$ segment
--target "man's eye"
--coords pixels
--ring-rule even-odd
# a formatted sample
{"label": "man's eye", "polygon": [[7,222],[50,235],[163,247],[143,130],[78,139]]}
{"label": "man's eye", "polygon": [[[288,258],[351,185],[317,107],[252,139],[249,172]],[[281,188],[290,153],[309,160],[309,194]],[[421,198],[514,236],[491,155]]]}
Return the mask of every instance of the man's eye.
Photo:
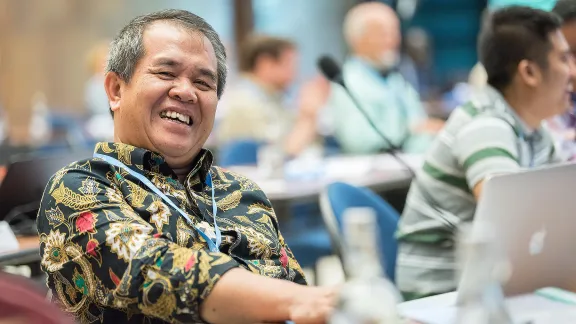
{"label": "man's eye", "polygon": [[167,72],[163,71],[162,72],[158,72],[158,74],[164,77],[173,78],[174,78],[174,76],[171,72]]}
{"label": "man's eye", "polygon": [[199,80],[195,82],[200,85],[201,86],[203,87],[201,88],[207,89],[207,90],[212,88],[212,86],[206,82],[202,80]]}

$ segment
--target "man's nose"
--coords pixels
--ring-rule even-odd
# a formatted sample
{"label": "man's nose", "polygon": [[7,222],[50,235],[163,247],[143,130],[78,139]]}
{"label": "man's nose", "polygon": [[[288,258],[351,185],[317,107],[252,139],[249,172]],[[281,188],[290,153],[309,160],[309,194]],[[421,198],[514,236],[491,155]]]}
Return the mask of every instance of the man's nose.
{"label": "man's nose", "polygon": [[193,103],[197,102],[196,90],[189,80],[180,80],[175,86],[170,89],[169,94],[170,97],[179,101],[187,103]]}

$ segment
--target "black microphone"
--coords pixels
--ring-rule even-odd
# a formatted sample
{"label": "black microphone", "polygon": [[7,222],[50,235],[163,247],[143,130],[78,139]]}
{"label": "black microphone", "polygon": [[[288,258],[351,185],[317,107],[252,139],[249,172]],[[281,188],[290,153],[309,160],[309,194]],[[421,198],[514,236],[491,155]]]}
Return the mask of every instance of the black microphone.
{"label": "black microphone", "polygon": [[342,86],[345,91],[352,101],[357,110],[362,114],[371,127],[389,147],[389,149],[385,152],[388,153],[403,166],[405,167],[410,174],[412,178],[415,176],[414,170],[401,158],[397,154],[398,150],[399,152],[401,148],[393,144],[391,140],[387,137],[382,132],[374,123],[370,117],[362,107],[360,103],[348,88],[345,83],[341,69],[338,63],[331,57],[326,55],[319,58],[317,63],[320,70],[327,79]]}
{"label": "black microphone", "polygon": [[318,59],[318,66],[320,70],[324,75],[327,79],[340,85],[346,88],[346,86],[343,79],[342,72],[340,67],[335,60],[328,56],[323,56]]}

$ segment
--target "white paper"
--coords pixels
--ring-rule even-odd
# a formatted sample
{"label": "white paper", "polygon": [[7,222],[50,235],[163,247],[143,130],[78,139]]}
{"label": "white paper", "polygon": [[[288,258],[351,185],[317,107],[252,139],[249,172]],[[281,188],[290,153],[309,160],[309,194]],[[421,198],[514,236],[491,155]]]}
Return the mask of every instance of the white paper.
{"label": "white paper", "polygon": [[0,253],[13,252],[19,250],[19,245],[18,241],[10,227],[7,222],[1,220],[0,225]]}

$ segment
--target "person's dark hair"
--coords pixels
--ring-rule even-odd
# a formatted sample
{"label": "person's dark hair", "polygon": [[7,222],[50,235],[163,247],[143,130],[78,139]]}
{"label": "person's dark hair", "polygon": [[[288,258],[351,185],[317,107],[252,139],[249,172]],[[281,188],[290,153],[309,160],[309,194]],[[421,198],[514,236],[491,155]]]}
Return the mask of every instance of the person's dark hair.
{"label": "person's dark hair", "polygon": [[243,43],[240,49],[239,62],[241,71],[246,72],[250,72],[254,70],[257,60],[263,56],[268,56],[278,60],[285,50],[295,48],[296,46],[293,42],[287,39],[276,37],[260,35],[250,35]]}
{"label": "person's dark hair", "polygon": [[568,23],[576,21],[576,0],[558,0],[554,7],[552,11],[559,16],[563,21],[563,23]]}
{"label": "person's dark hair", "polygon": [[143,35],[147,27],[158,21],[164,21],[176,24],[181,27],[194,32],[198,32],[204,35],[210,42],[214,49],[217,60],[217,96],[220,98],[225,87],[227,74],[226,55],[225,48],[214,28],[202,18],[188,11],[182,10],[168,9],[136,17],[127,24],[118,34],[113,40],[111,44],[106,68],[106,72],[115,72],[126,82],[130,81],[133,75],[135,67],[139,61],[145,54],[145,50],[143,40]]}
{"label": "person's dark hair", "polygon": [[561,20],[556,14],[533,8],[521,6],[511,6],[492,12],[483,28],[479,39],[478,50],[480,61],[486,70],[488,78],[488,84],[500,91],[504,90],[512,81],[516,73],[518,65],[522,60],[528,60],[536,62],[539,66],[545,69],[548,67],[548,54],[552,47],[549,34],[561,28]]}

